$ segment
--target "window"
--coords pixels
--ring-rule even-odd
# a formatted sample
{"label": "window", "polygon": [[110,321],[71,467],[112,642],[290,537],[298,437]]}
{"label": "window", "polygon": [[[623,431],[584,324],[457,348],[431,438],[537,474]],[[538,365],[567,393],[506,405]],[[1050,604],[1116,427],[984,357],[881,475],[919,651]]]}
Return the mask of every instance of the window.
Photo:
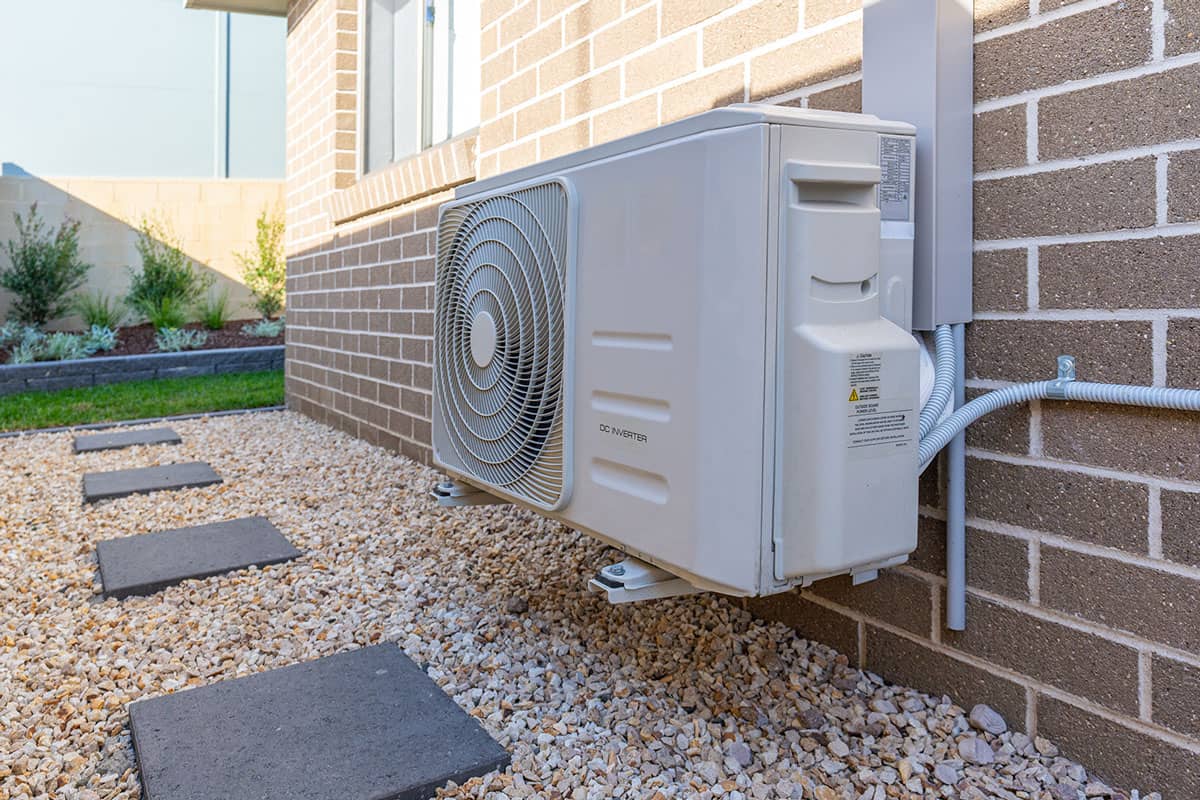
{"label": "window", "polygon": [[369,172],[476,127],[479,121],[480,85],[479,45],[480,41],[479,0],[364,0],[366,13],[365,36],[365,77],[364,172]]}

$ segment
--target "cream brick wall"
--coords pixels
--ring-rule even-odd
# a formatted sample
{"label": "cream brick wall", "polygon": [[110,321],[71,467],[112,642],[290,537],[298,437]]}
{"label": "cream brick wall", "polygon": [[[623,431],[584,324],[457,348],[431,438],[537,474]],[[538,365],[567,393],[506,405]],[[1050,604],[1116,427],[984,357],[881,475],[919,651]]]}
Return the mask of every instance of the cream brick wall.
{"label": "cream brick wall", "polygon": [[[165,221],[180,239],[185,252],[216,279],[215,288],[229,290],[235,314],[248,318],[257,314],[249,305],[251,297],[242,280],[235,254],[252,248],[256,234],[255,219],[265,209],[283,210],[284,196],[282,181],[0,177],[0,243],[16,237],[13,212],[27,213],[31,204],[37,202],[40,216],[53,226],[69,216],[80,221],[81,258],[93,266],[84,289],[122,297],[128,286],[128,268],[141,265],[135,246],[139,222],[148,215]],[[74,317],[58,321],[53,327],[72,327],[79,322]],[[7,308],[8,299],[0,292],[0,314]],[[0,255],[0,262],[7,264],[7,258]]]}
{"label": "cream brick wall", "polygon": [[620,137],[714,107],[747,100],[804,105],[823,92],[853,84],[858,80],[861,58],[861,13],[859,0],[757,0],[588,0],[572,3],[561,0],[493,0],[483,5],[482,121],[480,126],[479,173],[484,177]]}

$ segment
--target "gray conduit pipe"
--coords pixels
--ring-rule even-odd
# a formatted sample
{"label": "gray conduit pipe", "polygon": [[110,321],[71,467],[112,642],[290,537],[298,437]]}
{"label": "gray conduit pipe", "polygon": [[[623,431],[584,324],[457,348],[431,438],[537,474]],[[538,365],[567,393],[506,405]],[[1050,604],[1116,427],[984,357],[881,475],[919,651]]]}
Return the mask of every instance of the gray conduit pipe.
{"label": "gray conduit pipe", "polygon": [[[950,444],[947,462],[947,628],[961,631],[965,626],[965,429],[983,416],[1004,407],[1037,399],[1076,401],[1200,412],[1200,390],[1083,382],[1075,381],[1075,362],[1071,356],[1059,356],[1059,378],[1052,380],[1018,384],[988,393],[966,404],[957,403],[958,409],[920,442],[919,455],[922,472],[943,448]],[[962,400],[962,325],[955,325],[955,347],[959,357],[956,373],[956,400]]]}
{"label": "gray conduit pipe", "polygon": [[919,436],[922,440],[933,430],[951,399],[954,392],[955,368],[955,357],[953,333],[950,325],[938,325],[934,332],[934,355],[935,367],[933,387],[928,401],[920,411],[919,420]]}
{"label": "gray conduit pipe", "polygon": [[[950,436],[947,457],[947,540],[946,547],[947,603],[946,618],[948,627],[953,630],[965,630],[966,604],[965,592],[966,580],[966,486],[965,425]],[[963,408],[965,401],[965,324],[957,323],[952,326],[953,366],[953,400],[956,413]],[[927,459],[921,458],[921,464],[925,463]]]}

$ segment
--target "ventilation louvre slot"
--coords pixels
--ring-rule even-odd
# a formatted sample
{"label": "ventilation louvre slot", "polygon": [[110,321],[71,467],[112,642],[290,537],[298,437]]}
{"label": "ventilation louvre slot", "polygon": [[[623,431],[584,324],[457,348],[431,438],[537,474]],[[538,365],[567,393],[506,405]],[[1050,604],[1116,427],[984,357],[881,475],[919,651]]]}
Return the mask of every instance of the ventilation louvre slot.
{"label": "ventilation louvre slot", "polygon": [[565,362],[569,328],[568,275],[569,202],[566,187],[557,181],[450,206],[442,213],[438,231],[434,358],[434,400],[450,450],[440,456],[469,476],[548,511],[559,508],[567,501],[569,461],[565,433]]}

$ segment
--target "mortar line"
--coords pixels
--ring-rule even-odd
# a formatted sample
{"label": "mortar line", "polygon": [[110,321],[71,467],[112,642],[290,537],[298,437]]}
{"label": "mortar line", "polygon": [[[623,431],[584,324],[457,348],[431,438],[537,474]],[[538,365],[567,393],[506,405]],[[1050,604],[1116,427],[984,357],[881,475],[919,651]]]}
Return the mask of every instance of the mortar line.
{"label": "mortar line", "polygon": [[974,107],[974,112],[979,113],[1007,107],[1027,102],[1031,99],[1041,99],[1066,94],[1084,89],[1093,88],[1134,78],[1151,76],[1182,67],[1190,66],[1200,63],[1200,53],[1189,53],[1169,57],[1157,62],[1148,62],[1137,66],[1038,88],[977,102]]}
{"label": "mortar line", "polygon": [[1020,20],[977,34],[974,40],[976,44],[1015,33],[1037,28],[1050,22],[1084,13],[1116,3],[1119,0],[1086,0],[1062,7],[1042,12],[1038,0],[1030,0],[1030,16]]}
{"label": "mortar line", "polygon": [[1200,139],[1193,138],[1098,153],[1041,161],[1031,161],[1029,164],[977,172],[973,179],[977,182],[981,182],[1016,177],[1021,177],[1119,162],[1130,161],[1153,156],[1160,158],[1170,153],[1200,149]]}
{"label": "mortar line", "polygon": [[1152,655],[1148,652],[1143,650],[1138,652],[1138,692],[1139,718],[1147,722],[1151,722],[1153,705],[1152,698]]}
{"label": "mortar line", "polygon": [[1169,225],[1168,202],[1168,181],[1169,155],[1166,151],[1156,156],[1155,167],[1155,201],[1156,225]]}
{"label": "mortar line", "polygon": [[1027,163],[1031,165],[1037,163],[1039,158],[1038,101],[1035,97],[1027,103],[1025,109],[1026,133],[1026,155]]}
{"label": "mortar line", "polygon": [[1170,223],[1160,226],[1099,231],[1070,234],[1063,234],[976,240],[973,249],[977,252],[1012,249],[1034,245],[1078,244],[1087,243],[1143,240],[1152,238],[1184,236],[1200,234],[1200,223],[1191,222],[1187,223]]}
{"label": "mortar line", "polygon": [[1152,319],[1151,330],[1152,370],[1152,385],[1158,387],[1165,387],[1167,382],[1167,341],[1168,319],[1164,316]]}
{"label": "mortar line", "polygon": [[1162,538],[1162,524],[1161,487],[1150,484],[1149,489],[1148,516],[1148,533],[1147,552],[1151,558],[1163,559]]}

